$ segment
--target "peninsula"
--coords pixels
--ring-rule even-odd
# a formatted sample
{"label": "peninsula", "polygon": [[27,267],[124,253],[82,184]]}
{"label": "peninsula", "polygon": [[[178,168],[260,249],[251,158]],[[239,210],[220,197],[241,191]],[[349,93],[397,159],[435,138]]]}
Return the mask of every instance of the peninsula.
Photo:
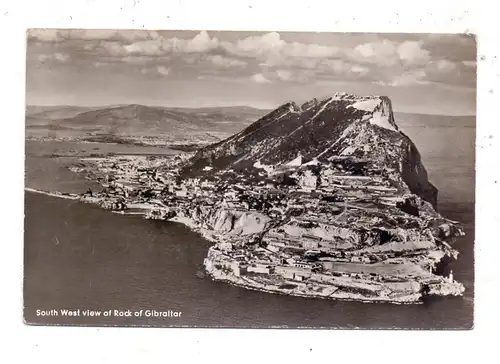
{"label": "peninsula", "polygon": [[192,153],[184,153],[172,156],[114,156],[102,158],[85,158],[72,170],[85,173],[103,186],[102,191],[90,191],[73,197],[121,213],[141,214],[148,218],[182,222],[213,242],[203,263],[208,275],[213,279],[252,289],[290,295],[375,302],[416,303],[430,296],[461,296],[465,287],[453,279],[453,274],[443,275],[445,265],[459,255],[452,247],[454,238],[464,234],[459,223],[446,219],[437,212],[437,190],[429,181],[417,147],[397,126],[390,99],[382,96],[361,96],[339,93],[321,100],[314,99],[301,105],[290,102],[267,114],[237,134]]}

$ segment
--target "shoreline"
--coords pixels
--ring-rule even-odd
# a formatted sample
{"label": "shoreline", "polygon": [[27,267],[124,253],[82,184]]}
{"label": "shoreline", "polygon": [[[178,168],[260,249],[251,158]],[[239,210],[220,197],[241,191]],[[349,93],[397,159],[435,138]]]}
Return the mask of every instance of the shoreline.
{"label": "shoreline", "polygon": [[[316,285],[304,283],[297,285],[295,281],[296,288],[290,289],[281,288],[280,285],[287,285],[287,280],[282,280],[281,284],[268,284],[256,281],[248,277],[242,277],[227,273],[215,267],[212,254],[214,247],[221,242],[211,231],[198,226],[193,219],[185,216],[176,216],[167,221],[181,224],[185,226],[192,232],[196,233],[208,242],[215,245],[208,248],[208,254],[203,263],[205,273],[212,281],[228,283],[233,286],[261,292],[290,296],[331,300],[348,301],[366,303],[377,303],[400,304],[410,305],[411,304],[422,304],[427,295],[425,295],[420,292],[413,292],[399,296],[388,297],[382,296],[375,296],[367,298],[364,294],[351,293],[343,291],[338,292],[338,287],[326,284],[320,284],[315,287],[322,287],[321,292],[317,291],[311,291],[311,287]],[[100,207],[95,201],[84,201],[80,195],[45,191],[25,187],[25,191],[64,199],[75,200],[86,204],[90,203]],[[148,211],[154,210],[154,205],[151,209],[147,208],[140,212],[114,211],[109,211],[116,214],[140,216],[142,219],[149,220],[147,216]],[[428,295],[429,297],[442,296],[440,293]],[[324,290],[332,292],[324,292]]]}
{"label": "shoreline", "polygon": [[76,194],[70,193],[53,192],[40,190],[28,187],[24,187],[24,191],[33,193],[46,195],[48,196],[72,200],[80,200],[80,196]]}
{"label": "shoreline", "polygon": [[236,277],[233,275],[225,274],[217,270],[212,270],[216,273],[209,272],[208,275],[213,281],[226,283],[233,286],[255,291],[280,295],[316,299],[350,302],[358,302],[366,304],[370,303],[385,304],[412,305],[420,305],[424,303],[420,295],[416,294],[404,296],[409,299],[395,300],[379,298],[369,299],[360,295],[359,297],[349,297],[349,294],[335,295],[335,290],[328,294],[308,294],[305,290],[305,286],[298,290],[294,290],[286,291],[278,286],[274,285],[265,286],[264,284],[253,281],[250,279],[244,279]]}

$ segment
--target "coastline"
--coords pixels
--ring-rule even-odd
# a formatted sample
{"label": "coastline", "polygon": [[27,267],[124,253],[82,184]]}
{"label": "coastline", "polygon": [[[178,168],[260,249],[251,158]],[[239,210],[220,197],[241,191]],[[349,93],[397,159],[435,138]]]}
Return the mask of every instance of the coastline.
{"label": "coastline", "polygon": [[[321,294],[317,292],[312,292],[308,290],[309,286],[305,284],[292,289],[284,289],[277,285],[270,284],[266,285],[255,281],[247,277],[237,277],[231,274],[226,274],[219,270],[212,270],[209,274],[212,280],[227,283],[234,286],[256,291],[281,295],[308,298],[345,301],[367,303],[382,303],[397,304],[401,305],[406,304],[423,304],[422,296],[417,293],[405,296],[398,300],[375,297],[368,299],[362,295],[351,295],[344,293],[336,293],[336,288],[330,288],[330,292],[326,292]],[[284,281],[283,285],[290,284],[297,285],[297,282],[291,281]],[[207,257],[203,265],[207,267]]]}
{"label": "coastline", "polygon": [[73,200],[80,200],[80,196],[76,194],[68,193],[53,192],[40,190],[32,188],[27,187],[23,187],[26,192],[30,192],[59,198]]}
{"label": "coastline", "polygon": [[[219,254],[218,246],[221,242],[213,231],[201,227],[191,218],[184,216],[175,216],[168,221],[182,224],[208,241],[215,244],[209,248],[207,256],[203,261],[203,265],[208,276],[214,281],[224,282],[242,288],[269,293],[302,297],[349,301],[355,301],[367,303],[416,304],[421,304],[425,296],[424,291],[425,283],[418,283],[417,288],[413,287],[409,292],[407,286],[395,296],[391,296],[385,293],[379,294],[381,290],[373,291],[369,294],[343,291],[341,286],[358,289],[356,281],[350,278],[339,286],[313,280],[309,282],[299,282],[282,278],[272,280],[259,278],[253,279],[249,276],[238,276],[232,271],[235,261],[223,262],[223,268],[217,267],[220,262],[217,258],[224,254]],[[443,276],[442,282],[434,282],[428,286],[435,286],[433,295],[441,296],[443,291],[448,295],[462,295],[462,285],[457,282],[446,283]],[[99,200],[85,199],[78,195],[44,191],[25,187],[25,191],[65,199],[76,200],[80,202],[98,205]],[[148,219],[148,212],[154,210],[154,204],[149,208],[145,203],[143,210],[138,212],[116,211],[110,211],[117,214],[140,216],[144,219]],[[285,288],[292,285],[293,289]],[[224,266],[230,269],[225,271]],[[380,287],[385,286],[381,283]],[[263,280],[267,282],[258,282]]]}

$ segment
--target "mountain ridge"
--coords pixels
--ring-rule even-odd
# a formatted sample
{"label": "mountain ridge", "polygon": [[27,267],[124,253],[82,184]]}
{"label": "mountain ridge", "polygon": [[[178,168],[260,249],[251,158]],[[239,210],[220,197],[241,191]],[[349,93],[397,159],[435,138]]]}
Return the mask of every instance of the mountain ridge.
{"label": "mountain ridge", "polygon": [[240,132],[224,140],[201,149],[190,161],[184,172],[196,175],[208,167],[217,171],[232,170],[242,173],[259,165],[283,166],[301,156],[301,165],[314,161],[330,163],[339,157],[352,160],[366,161],[364,171],[358,173],[368,173],[369,170],[390,175],[392,179],[406,185],[410,191],[420,195],[435,206],[437,198],[437,190],[427,179],[427,173],[421,161],[420,153],[410,138],[400,130],[394,119],[391,100],[385,96],[361,96],[343,93],[339,93],[322,100],[313,99],[299,106],[294,101],[283,104]]}

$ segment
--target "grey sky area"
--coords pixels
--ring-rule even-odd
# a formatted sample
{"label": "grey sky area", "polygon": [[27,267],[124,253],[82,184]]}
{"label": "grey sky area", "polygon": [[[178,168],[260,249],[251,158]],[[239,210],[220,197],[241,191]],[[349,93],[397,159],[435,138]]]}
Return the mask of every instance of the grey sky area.
{"label": "grey sky area", "polygon": [[246,105],[262,108],[272,108],[290,100],[301,102],[315,97],[320,98],[339,92],[386,95],[392,99],[396,111],[454,115],[475,114],[476,102],[476,43],[473,37],[464,35],[317,33],[255,32],[104,30],[45,30],[29,30],[27,44],[27,103],[31,105],[100,105],[136,103],[140,104],[187,107]]}

